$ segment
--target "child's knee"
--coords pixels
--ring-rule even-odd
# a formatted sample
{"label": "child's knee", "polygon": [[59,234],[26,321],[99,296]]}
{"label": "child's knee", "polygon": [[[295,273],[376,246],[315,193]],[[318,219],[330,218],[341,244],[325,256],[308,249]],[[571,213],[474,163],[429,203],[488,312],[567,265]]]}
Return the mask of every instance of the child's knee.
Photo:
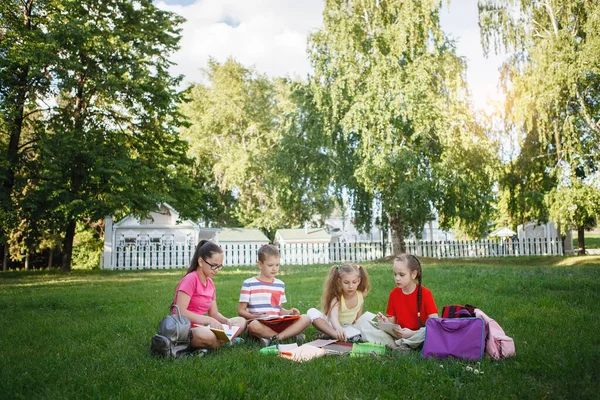
{"label": "child's knee", "polygon": [[307,314],[306,314],[308,317],[310,322],[312,323],[315,319],[322,318],[324,317],[323,313],[319,310],[315,308],[310,308],[307,312]]}
{"label": "child's knee", "polygon": [[232,325],[241,327],[242,331],[243,330],[245,329],[247,325],[247,321],[245,318],[241,317],[235,317],[230,319],[232,324]]}
{"label": "child's knee", "polygon": [[301,315],[299,321],[298,319],[298,323],[305,327],[305,328],[309,326],[311,323],[312,322],[310,317],[306,314],[302,314],[304,315]]}
{"label": "child's knee", "polygon": [[260,332],[261,324],[260,322],[256,320],[253,320],[249,322],[247,326],[248,333],[251,335],[255,335]]}
{"label": "child's knee", "polygon": [[212,349],[220,347],[220,343],[217,339],[215,335],[210,329],[203,327],[199,327],[192,330],[192,339],[191,343],[193,347],[198,348],[203,348]]}

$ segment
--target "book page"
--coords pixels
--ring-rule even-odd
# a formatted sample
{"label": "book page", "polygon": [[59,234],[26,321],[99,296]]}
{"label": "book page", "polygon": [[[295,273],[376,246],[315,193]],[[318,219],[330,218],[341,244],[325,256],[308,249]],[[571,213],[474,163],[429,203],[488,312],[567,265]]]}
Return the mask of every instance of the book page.
{"label": "book page", "polygon": [[353,326],[348,325],[342,327],[344,330],[346,334],[346,338],[348,339],[354,337],[358,335],[361,335],[361,331]]}
{"label": "book page", "polygon": [[217,339],[222,341],[229,342],[234,338],[236,337],[239,332],[240,328],[241,327],[233,325],[230,327],[227,325],[223,325],[223,330],[221,330],[214,328],[210,328],[213,333],[217,336]]}
{"label": "book page", "polygon": [[396,328],[401,329],[400,325],[396,324],[387,323],[372,321],[370,321],[372,325],[378,329],[382,330],[389,334],[393,336],[395,336],[393,329]]}
{"label": "book page", "polygon": [[327,351],[321,348],[306,344],[287,352],[280,352],[280,356],[297,362],[302,362],[326,355]]}

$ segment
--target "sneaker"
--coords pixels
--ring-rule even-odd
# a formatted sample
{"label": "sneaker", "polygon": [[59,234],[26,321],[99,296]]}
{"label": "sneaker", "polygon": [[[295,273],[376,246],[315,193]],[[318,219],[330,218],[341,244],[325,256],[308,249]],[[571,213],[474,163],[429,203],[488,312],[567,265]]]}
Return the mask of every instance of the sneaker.
{"label": "sneaker", "polygon": [[323,332],[319,332],[313,336],[313,339],[318,340],[332,339],[330,337],[330,336]]}
{"label": "sneaker", "polygon": [[151,354],[158,356],[165,357],[170,357],[173,353],[173,346],[171,341],[167,337],[157,334],[152,337],[151,342],[150,350]]}
{"label": "sneaker", "polygon": [[243,344],[245,341],[244,339],[240,337],[237,337],[233,339],[229,343],[230,346],[239,344]]}
{"label": "sneaker", "polygon": [[362,341],[362,336],[363,335],[359,334],[347,339],[348,342],[358,343]]}
{"label": "sneaker", "polygon": [[261,338],[259,339],[261,347],[267,347],[278,343],[278,340],[276,336],[272,336],[271,338]]}
{"label": "sneaker", "polygon": [[192,353],[190,354],[196,357],[203,357],[208,353],[208,349],[197,349]]}
{"label": "sneaker", "polygon": [[304,343],[306,338],[304,334],[300,333],[302,334],[299,334],[294,337],[295,341],[299,346],[303,344]]}

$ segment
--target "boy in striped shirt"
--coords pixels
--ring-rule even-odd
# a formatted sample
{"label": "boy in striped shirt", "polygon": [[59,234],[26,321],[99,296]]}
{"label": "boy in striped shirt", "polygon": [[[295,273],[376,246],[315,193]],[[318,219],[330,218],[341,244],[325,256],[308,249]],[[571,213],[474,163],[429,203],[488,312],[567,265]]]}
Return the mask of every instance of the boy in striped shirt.
{"label": "boy in striped shirt", "polygon": [[[261,246],[258,252],[258,266],[260,270],[259,275],[245,280],[241,289],[238,308],[238,314],[250,321],[248,325],[248,331],[250,335],[260,339],[262,347],[267,346],[294,336],[297,342],[304,342],[304,335],[300,333],[310,324],[310,318],[306,315],[300,315],[299,309],[293,308],[287,310],[282,305],[286,300],[284,283],[275,277],[279,270],[279,253],[276,247],[270,244]],[[276,317],[289,316],[298,316],[298,318],[279,321]]]}

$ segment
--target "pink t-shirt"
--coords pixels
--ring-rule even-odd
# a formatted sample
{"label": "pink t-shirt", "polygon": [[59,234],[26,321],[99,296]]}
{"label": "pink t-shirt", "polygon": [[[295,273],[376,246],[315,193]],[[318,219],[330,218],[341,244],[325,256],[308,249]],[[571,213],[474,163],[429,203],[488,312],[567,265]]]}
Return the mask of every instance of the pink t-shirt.
{"label": "pink t-shirt", "polygon": [[216,290],[213,281],[207,277],[206,285],[203,284],[199,278],[197,271],[185,275],[180,282],[176,290],[174,300],[174,304],[176,304],[179,291],[181,291],[187,294],[191,297],[190,302],[187,308],[190,311],[202,315],[206,314],[209,309],[211,304],[216,298]]}

